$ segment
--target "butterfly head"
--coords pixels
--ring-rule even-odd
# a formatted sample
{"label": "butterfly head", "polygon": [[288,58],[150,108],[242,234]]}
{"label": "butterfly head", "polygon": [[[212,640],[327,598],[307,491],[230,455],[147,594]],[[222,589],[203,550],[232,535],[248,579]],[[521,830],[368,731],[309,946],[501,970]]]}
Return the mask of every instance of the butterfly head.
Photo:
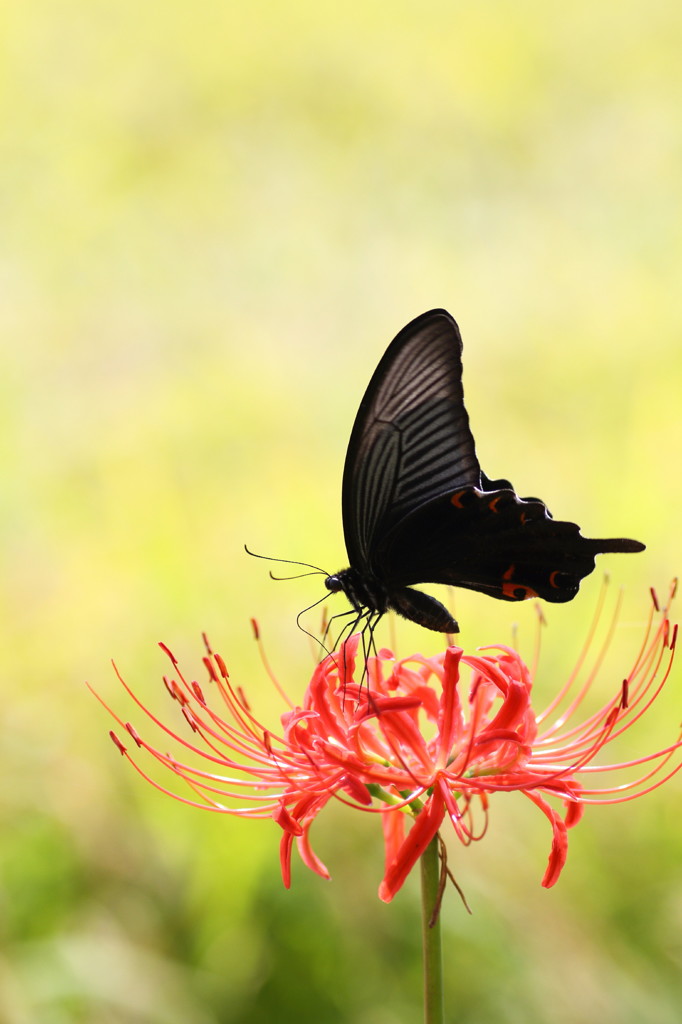
{"label": "butterfly head", "polygon": [[385,585],[375,577],[367,573],[362,573],[351,567],[325,578],[325,585],[332,593],[343,592],[355,611],[381,615],[389,608],[388,591]]}
{"label": "butterfly head", "polygon": [[330,592],[335,593],[341,592],[344,588],[341,573],[337,573],[326,577],[324,582],[326,587]]}

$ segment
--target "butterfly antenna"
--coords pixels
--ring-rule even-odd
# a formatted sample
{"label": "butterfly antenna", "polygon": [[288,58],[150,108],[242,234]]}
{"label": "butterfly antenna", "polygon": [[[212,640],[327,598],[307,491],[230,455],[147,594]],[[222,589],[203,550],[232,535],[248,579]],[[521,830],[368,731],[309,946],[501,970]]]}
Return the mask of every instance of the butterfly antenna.
{"label": "butterfly antenna", "polygon": [[[244,544],[245,551],[250,555],[257,558],[287,564],[297,565],[314,570],[314,573],[304,574],[302,575],[310,575],[318,573],[328,576],[329,574],[323,569],[311,564],[289,559],[277,558],[256,553],[250,550],[246,544]],[[292,579],[298,577],[288,577]]]}
{"label": "butterfly antenna", "polygon": [[276,581],[287,581],[306,577],[319,574],[328,575],[322,570],[314,570],[316,571],[298,574],[287,577],[278,577],[274,575],[271,570],[269,573],[270,578]]}

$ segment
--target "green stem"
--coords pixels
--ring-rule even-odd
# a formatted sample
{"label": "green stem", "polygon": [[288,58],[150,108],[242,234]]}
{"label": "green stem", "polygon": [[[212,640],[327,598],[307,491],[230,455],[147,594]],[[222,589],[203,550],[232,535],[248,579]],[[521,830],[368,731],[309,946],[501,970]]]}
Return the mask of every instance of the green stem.
{"label": "green stem", "polygon": [[444,1020],[442,955],[439,906],[434,920],[434,912],[440,897],[439,890],[439,844],[437,835],[428,846],[421,858],[422,924],[424,978],[424,1016],[425,1024],[443,1024]]}

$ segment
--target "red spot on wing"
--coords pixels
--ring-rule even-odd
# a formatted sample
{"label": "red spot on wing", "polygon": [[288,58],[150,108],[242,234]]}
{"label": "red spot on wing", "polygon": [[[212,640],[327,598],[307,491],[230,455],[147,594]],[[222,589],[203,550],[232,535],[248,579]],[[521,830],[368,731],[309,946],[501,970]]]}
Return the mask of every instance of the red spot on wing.
{"label": "red spot on wing", "polygon": [[502,586],[502,592],[503,596],[513,600],[523,600],[539,596],[531,587],[520,583],[513,582],[513,575],[516,569],[515,564],[511,564],[501,577],[504,582]]}
{"label": "red spot on wing", "polygon": [[555,570],[550,573],[549,578],[549,582],[550,586],[558,589],[560,585],[556,582],[556,578],[559,572]]}
{"label": "red spot on wing", "polygon": [[531,588],[525,585],[518,583],[509,582],[503,584],[502,589],[503,595],[514,600],[525,600],[531,598],[538,597],[538,594]]}

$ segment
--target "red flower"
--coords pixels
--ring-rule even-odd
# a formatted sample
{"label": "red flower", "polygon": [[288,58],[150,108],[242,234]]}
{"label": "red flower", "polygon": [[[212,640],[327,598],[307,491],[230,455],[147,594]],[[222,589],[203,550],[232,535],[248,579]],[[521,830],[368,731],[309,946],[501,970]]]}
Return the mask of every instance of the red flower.
{"label": "red flower", "polygon": [[[173,666],[173,677],[163,679],[195,736],[187,740],[159,721],[120,679],[139,707],[184,749],[200,758],[201,767],[181,761],[151,745],[130,725],[114,715],[136,744],[189,786],[195,797],[170,794],[186,803],[217,812],[260,818],[273,817],[283,831],[280,856],[284,884],[289,888],[291,852],[294,839],[304,863],[325,878],[330,875],[309,844],[310,826],[332,797],[366,812],[382,814],[387,869],[378,893],[385,902],[391,900],[447,817],[463,844],[482,837],[486,827],[489,797],[496,793],[518,791],[538,806],[552,827],[551,851],[542,884],[548,888],[557,881],[567,856],[567,829],[578,823],[586,804],[624,802],[654,789],[681,768],[682,761],[668,762],[682,747],[682,733],[667,747],[637,759],[608,764],[596,762],[606,746],[632,727],[652,705],[670,676],[676,633],[654,599],[648,629],[637,657],[624,682],[604,705],[577,724],[571,724],[591,685],[604,652],[578,689],[578,668],[547,710],[536,716],[531,703],[532,677],[517,652],[501,645],[470,656],[454,646],[431,658],[416,656],[399,661],[386,649],[360,664],[359,682],[356,678],[358,635],[316,667],[300,708],[290,703],[278,735],[260,725],[241,691],[231,683],[223,659],[209,649],[203,660],[209,675],[210,703],[198,683],[185,679],[170,651],[162,645]],[[114,732],[112,740],[142,775],[158,788],[170,792],[147,774]],[[595,772],[616,776],[625,772],[625,780],[597,789],[591,783]],[[564,702],[569,705],[550,725],[546,722]],[[476,811],[482,812],[482,826],[476,828]],[[559,798],[561,811],[547,799]]]}

